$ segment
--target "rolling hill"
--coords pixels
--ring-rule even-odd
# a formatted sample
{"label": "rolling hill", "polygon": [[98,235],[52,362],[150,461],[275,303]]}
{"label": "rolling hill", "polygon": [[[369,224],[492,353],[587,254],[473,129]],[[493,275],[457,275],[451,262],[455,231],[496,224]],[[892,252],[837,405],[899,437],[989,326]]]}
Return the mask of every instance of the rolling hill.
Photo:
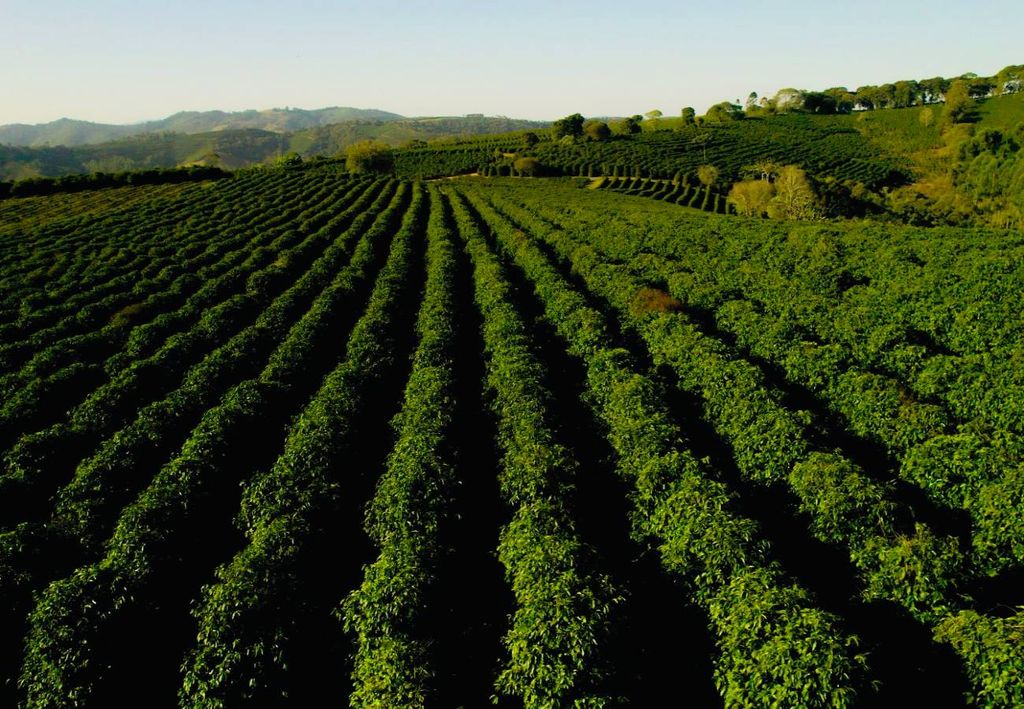
{"label": "rolling hill", "polygon": [[162,119],[126,125],[96,123],[66,118],[43,124],[16,124],[0,125],[0,145],[27,147],[76,146],[107,142],[135,135],[167,132],[191,134],[238,129],[255,129],[276,132],[286,132],[347,121],[384,121],[402,119],[400,115],[380,110],[345,107],[332,107],[312,110],[293,108],[280,108],[234,112],[214,111],[182,111]]}
{"label": "rolling hill", "polygon": [[550,124],[499,117],[461,116],[349,121],[309,127],[291,132],[282,132],[253,128],[234,128],[197,133],[167,132],[140,134],[88,145],[39,147],[0,145],[0,181],[59,176],[70,174],[174,167],[199,163],[234,169],[272,161],[290,152],[296,152],[305,157],[316,155],[334,155],[358,140],[375,139],[397,146],[410,141],[426,141],[530,129],[541,130]]}

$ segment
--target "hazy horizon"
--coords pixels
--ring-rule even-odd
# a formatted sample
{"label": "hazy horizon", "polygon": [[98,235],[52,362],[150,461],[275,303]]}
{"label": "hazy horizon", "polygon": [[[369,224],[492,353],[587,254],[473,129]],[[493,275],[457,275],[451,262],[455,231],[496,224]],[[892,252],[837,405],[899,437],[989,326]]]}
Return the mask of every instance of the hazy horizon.
{"label": "hazy horizon", "polygon": [[[588,115],[626,115],[659,109],[672,116],[688,104],[701,112],[715,102],[744,98],[751,90],[767,96],[784,87],[819,89],[976,72],[985,76],[1022,59],[1016,24],[986,20],[1015,16],[1016,4],[995,0],[935,11],[934,3],[878,1],[831,8],[802,0],[777,8],[743,0],[726,7],[687,7],[659,1],[630,6],[598,0],[552,4],[531,0],[503,7],[483,7],[465,1],[352,3],[307,0],[289,5],[231,0],[215,3],[184,0],[171,6],[144,1],[102,0],[88,5],[59,0],[37,5],[0,0],[0,60],[19,69],[0,78],[0,124],[49,122],[61,118],[127,125],[190,111],[347,106],[388,111],[408,116],[486,114],[548,121],[575,111]],[[964,31],[984,23],[985,32]]]}

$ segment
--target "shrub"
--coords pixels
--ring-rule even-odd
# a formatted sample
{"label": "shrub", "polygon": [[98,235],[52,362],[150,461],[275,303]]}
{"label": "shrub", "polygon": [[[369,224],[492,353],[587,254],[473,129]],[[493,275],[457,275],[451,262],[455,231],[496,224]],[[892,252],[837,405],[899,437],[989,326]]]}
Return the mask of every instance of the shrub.
{"label": "shrub", "polygon": [[514,169],[522,176],[527,177],[535,177],[540,176],[543,172],[543,167],[539,161],[535,158],[529,157],[524,157],[516,160],[513,164]]}
{"label": "shrub", "polygon": [[349,146],[346,150],[346,169],[354,173],[387,173],[393,170],[393,158],[391,149],[387,144],[372,140],[364,140]]}

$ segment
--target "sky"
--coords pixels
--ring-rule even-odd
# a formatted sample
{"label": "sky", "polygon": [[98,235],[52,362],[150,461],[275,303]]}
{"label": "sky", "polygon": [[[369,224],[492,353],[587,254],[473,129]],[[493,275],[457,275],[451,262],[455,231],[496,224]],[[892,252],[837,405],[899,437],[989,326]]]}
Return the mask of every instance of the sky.
{"label": "sky", "polygon": [[160,118],[181,110],[349,107],[384,109],[408,116],[482,114],[547,120],[577,112],[590,116],[632,115],[656,109],[675,116],[684,105],[701,112],[716,101],[744,99],[752,90],[766,96],[783,87],[815,89],[974,73],[989,76],[1008,64],[1024,63],[1019,0],[857,0],[777,0],[773,2],[664,0],[521,0],[502,2],[455,0],[351,2],[347,0],[0,0],[0,124],[45,122],[62,117],[122,124]]}

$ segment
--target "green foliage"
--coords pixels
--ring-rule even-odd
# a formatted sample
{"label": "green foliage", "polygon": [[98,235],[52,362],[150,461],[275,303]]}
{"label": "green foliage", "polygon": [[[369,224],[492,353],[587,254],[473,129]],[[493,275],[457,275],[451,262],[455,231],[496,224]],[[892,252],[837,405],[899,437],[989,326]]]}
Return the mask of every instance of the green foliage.
{"label": "green foliage", "polygon": [[835,544],[847,543],[853,538],[852,546],[863,544],[869,536],[881,533],[889,536],[895,531],[898,506],[893,501],[893,493],[890,486],[881,485],[871,480],[847,460],[833,454],[815,453],[793,467],[789,481],[800,500],[801,509],[810,517],[812,529],[818,539]]}
{"label": "green foliage", "polygon": [[635,135],[642,132],[641,122],[643,116],[631,116],[615,122],[612,124],[611,129],[616,135]]}
{"label": "green foliage", "polygon": [[[4,200],[0,205],[0,595],[1,703],[31,706],[105,705],[129,694],[191,706],[316,702],[353,679],[346,700],[360,707],[510,701],[529,706],[608,706],[635,698],[618,655],[634,559],[647,552],[676,583],[676,595],[648,612],[693,613],[707,625],[709,649],[679,642],[657,662],[707,666],[704,679],[728,706],[845,706],[891,699],[872,658],[889,627],[874,626],[866,657],[846,625],[904,611],[914,637],[933,637],[954,655],[907,653],[906,666],[931,673],[956,661],[971,686],[962,700],[992,707],[1021,704],[1021,613],[1003,599],[1024,560],[1024,378],[1021,373],[1024,244],[1015,230],[901,227],[885,223],[742,220],[675,208],[726,209],[723,193],[697,185],[701,153],[724,155],[722,137],[779,126],[857,125],[850,147],[905,141],[929,152],[941,138],[920,107],[849,117],[798,113],[708,127],[704,145],[690,128],[601,141],[527,142],[523,135],[396,151],[401,170],[514,169],[516,159],[561,155],[554,168],[598,180],[463,179],[424,184],[352,177],[336,160],[240,171],[227,180],[139,185]],[[980,126],[947,131],[957,189],[978,194],[979,210],[1010,197],[1022,140],[1005,97],[979,105]],[[452,609],[448,583],[476,584],[492,559],[506,575],[480,634]],[[736,165],[750,189],[775,190],[798,173],[753,149],[715,165]],[[824,603],[785,564],[798,549],[809,562],[850,562]],[[462,512],[479,510],[495,527],[467,545]],[[809,174],[801,177],[824,199],[854,187]],[[651,163],[588,162],[590,155],[621,156],[650,148]],[[558,392],[578,400],[595,417],[568,421]],[[628,519],[604,518],[613,489],[626,496]],[[924,88],[899,82],[879,91],[898,104]],[[686,145],[692,166],[654,155],[665,145]],[[483,634],[498,641],[491,657],[466,658]],[[458,423],[481,408],[471,441]],[[991,84],[963,77],[975,95]]]}
{"label": "green foliage", "polygon": [[[592,192],[578,191],[554,208],[545,206],[540,191],[508,198],[496,184],[492,200],[569,264],[587,287],[613,305],[648,346],[656,364],[671,366],[681,388],[702,398],[702,411],[729,446],[740,473],[753,482],[785,481],[799,500],[815,538],[845,548],[858,572],[865,599],[895,601],[923,623],[936,629],[971,602],[963,594],[987,574],[1019,564],[1015,543],[1021,528],[1019,476],[1001,472],[1018,457],[1004,442],[978,472],[993,469],[1001,487],[992,487],[987,473],[974,479],[957,477],[963,507],[971,513],[973,554],[955,537],[942,535],[914,519],[914,506],[901,499],[892,485],[878,482],[836,452],[815,449],[800,413],[786,410],[754,368],[740,359],[746,351],[773,363],[792,381],[811,387],[862,436],[875,437],[899,457],[909,456],[947,435],[948,415],[941,406],[919,402],[898,380],[858,370],[858,364],[881,361],[915,375],[927,348],[893,339],[911,335],[892,321],[907,296],[907,285],[914,283],[915,307],[930,312],[936,290],[946,291],[941,275],[919,287],[920,275],[908,279],[904,268],[923,269],[921,255],[948,270],[952,252],[977,268],[990,257],[963,253],[963,232],[950,232],[941,239],[937,230],[882,231],[853,227],[841,232],[822,228],[752,229],[741,238],[734,223],[713,224],[705,219],[681,242],[680,217],[667,218],[659,227],[651,206],[631,210],[627,204],[601,205]],[[683,309],[633,308],[635,296],[650,280],[667,278]],[[686,309],[713,307],[722,304],[712,315],[716,328],[737,338],[735,352],[687,321]],[[697,568],[683,546],[662,548],[685,569]],[[984,691],[986,661],[971,659],[961,646],[964,662],[976,662],[975,691]],[[700,506],[692,492],[680,487],[679,509],[694,510]],[[849,283],[851,268],[875,281],[870,288]],[[981,372],[958,373],[948,384],[955,389]],[[990,269],[981,268],[974,283],[992,288]],[[948,292],[953,300],[965,297],[964,280]],[[981,399],[968,395],[956,405],[980,406]],[[968,461],[977,455],[967,446],[957,457]],[[996,418],[972,422],[984,432]],[[1012,408],[1016,394],[1006,390],[1003,401]],[[1002,408],[992,400],[984,410],[997,414]],[[724,550],[737,544],[721,538],[716,546]],[[1019,427],[1011,418],[999,418],[1002,426]],[[626,241],[619,236],[625,228],[637,236]],[[734,300],[741,291],[756,303]],[[937,363],[951,356],[931,354]],[[656,477],[663,485],[676,477]],[[708,520],[699,529],[717,528]]]}
{"label": "green foliage", "polygon": [[961,656],[965,657],[967,669],[977,691],[967,699],[973,703],[987,707],[1019,706],[1024,703],[1024,685],[1019,681],[1024,668],[1024,613],[1019,610],[1016,614],[1003,618],[986,617],[974,611],[965,610],[947,618],[937,627],[935,635],[938,640],[953,645]]}
{"label": "green foliage", "polygon": [[775,194],[775,186],[766,180],[751,180],[735,183],[729,192],[729,200],[738,214],[742,216],[749,216],[760,217],[766,214],[770,203]]}
{"label": "green foliage", "polygon": [[719,169],[712,165],[707,164],[697,168],[697,177],[704,186],[709,188],[715,184],[719,177],[720,173]]}
{"label": "green foliage", "polygon": [[193,166],[188,168],[166,169],[155,169],[107,174],[103,173],[96,173],[84,175],[70,175],[54,178],[32,178],[11,182],[0,182],[0,198],[38,196],[126,186],[165,184],[175,184],[220,179],[231,175],[215,167]]}
{"label": "green foliage", "polygon": [[960,144],[953,170],[953,181],[959,191],[971,200],[977,210],[988,215],[988,221],[995,226],[1006,228],[1014,228],[1024,224],[1024,153],[1021,149],[1024,144],[1024,121],[1011,130],[985,129]]}
{"label": "green foliage", "polygon": [[520,698],[526,706],[604,706],[610,702],[601,685],[606,672],[602,655],[613,606],[622,600],[608,577],[599,572],[596,553],[578,537],[573,516],[565,503],[577,465],[552,431],[547,403],[552,396],[544,389],[541,364],[532,353],[525,323],[511,303],[511,287],[460,197],[453,202],[456,220],[474,265],[474,298],[481,312],[488,384],[498,425],[498,443],[503,454],[499,482],[504,500],[514,509],[512,520],[502,530],[497,552],[518,605],[504,641],[509,656],[496,682],[500,693]]}
{"label": "green foliage", "polygon": [[346,169],[353,173],[387,173],[392,171],[394,164],[391,148],[383,143],[371,140],[357,142],[345,150],[346,162]]}
{"label": "green foliage", "polygon": [[[837,633],[832,617],[813,608],[805,591],[787,583],[777,566],[767,560],[767,544],[759,537],[756,524],[735,514],[731,494],[686,448],[665,407],[657,385],[636,372],[627,352],[612,347],[600,315],[570,286],[537,247],[510,226],[506,218],[481,200],[475,201],[515,260],[531,277],[552,322],[577,356],[584,358],[588,369],[589,391],[619,457],[617,468],[635,487],[637,534],[657,537],[665,568],[692,580],[698,600],[708,611],[723,654],[716,664],[716,683],[729,704],[750,705],[761,703],[849,705],[864,659],[850,654],[856,640]],[[500,207],[564,254],[571,251],[574,270],[589,283],[609,273],[596,253],[586,247],[574,248],[562,232],[521,208],[501,200]],[[641,317],[667,318],[664,308],[643,308]],[[812,654],[820,658],[818,662],[807,661]],[[610,278],[604,284],[615,288]]]}
{"label": "green foliage", "polygon": [[779,174],[774,183],[775,193],[767,208],[767,212],[770,217],[778,219],[794,219],[809,220],[819,218],[821,211],[818,200],[805,171],[794,165],[788,165],[780,169]]}
{"label": "green foliage", "polygon": [[513,166],[517,173],[525,177],[538,177],[542,175],[544,171],[543,165],[536,158],[528,157],[523,157],[515,160]]}
{"label": "green foliage", "polygon": [[969,84],[963,80],[955,80],[945,94],[945,103],[943,111],[943,118],[949,124],[953,124],[965,122],[971,118],[974,107],[974,102],[970,94]]}
{"label": "green foliage", "polygon": [[723,123],[742,119],[744,116],[743,110],[741,106],[727,102],[721,102],[710,107],[704,117],[705,122],[712,123]]}
{"label": "green foliage", "polygon": [[[216,582],[204,589],[201,602],[193,609],[198,623],[197,642],[185,664],[181,702],[202,707],[279,698],[290,668],[294,630],[314,612],[307,603],[294,602],[302,586],[300,561],[336,511],[340,492],[330,470],[352,445],[358,417],[370,395],[395,365],[397,332],[393,328],[393,314],[408,290],[414,238],[425,216],[423,189],[417,187],[369,300],[365,311],[351,332],[344,359],[326,376],[317,392],[290,429],[282,452],[271,468],[252,479],[244,492],[238,522],[247,542],[233,558],[217,570]],[[374,239],[364,242],[368,246],[386,239],[388,224],[382,224]],[[350,269],[340,275],[348,280],[359,275]]]}
{"label": "green foliage", "polygon": [[553,136],[557,139],[565,137],[578,137],[583,134],[584,118],[581,114],[577,113],[565,117],[554,122],[553,127]]}
{"label": "green foliage", "polygon": [[426,291],[417,322],[419,339],[401,413],[392,421],[398,437],[367,513],[366,528],[381,552],[375,561],[365,569],[362,584],[346,598],[339,612],[348,631],[356,635],[358,643],[353,674],[355,688],[350,698],[351,706],[394,706],[423,705],[429,696],[430,681],[437,672],[431,661],[430,638],[422,635],[423,619],[432,610],[425,606],[425,598],[436,581],[435,567],[444,555],[442,529],[449,520],[456,486],[451,450],[454,385],[454,340],[456,333],[454,290],[455,251],[444,222],[446,214],[437,191],[431,191]]}
{"label": "green foliage", "polygon": [[608,125],[601,121],[592,120],[586,122],[583,126],[583,135],[589,140],[600,141],[610,138],[611,132]]}

